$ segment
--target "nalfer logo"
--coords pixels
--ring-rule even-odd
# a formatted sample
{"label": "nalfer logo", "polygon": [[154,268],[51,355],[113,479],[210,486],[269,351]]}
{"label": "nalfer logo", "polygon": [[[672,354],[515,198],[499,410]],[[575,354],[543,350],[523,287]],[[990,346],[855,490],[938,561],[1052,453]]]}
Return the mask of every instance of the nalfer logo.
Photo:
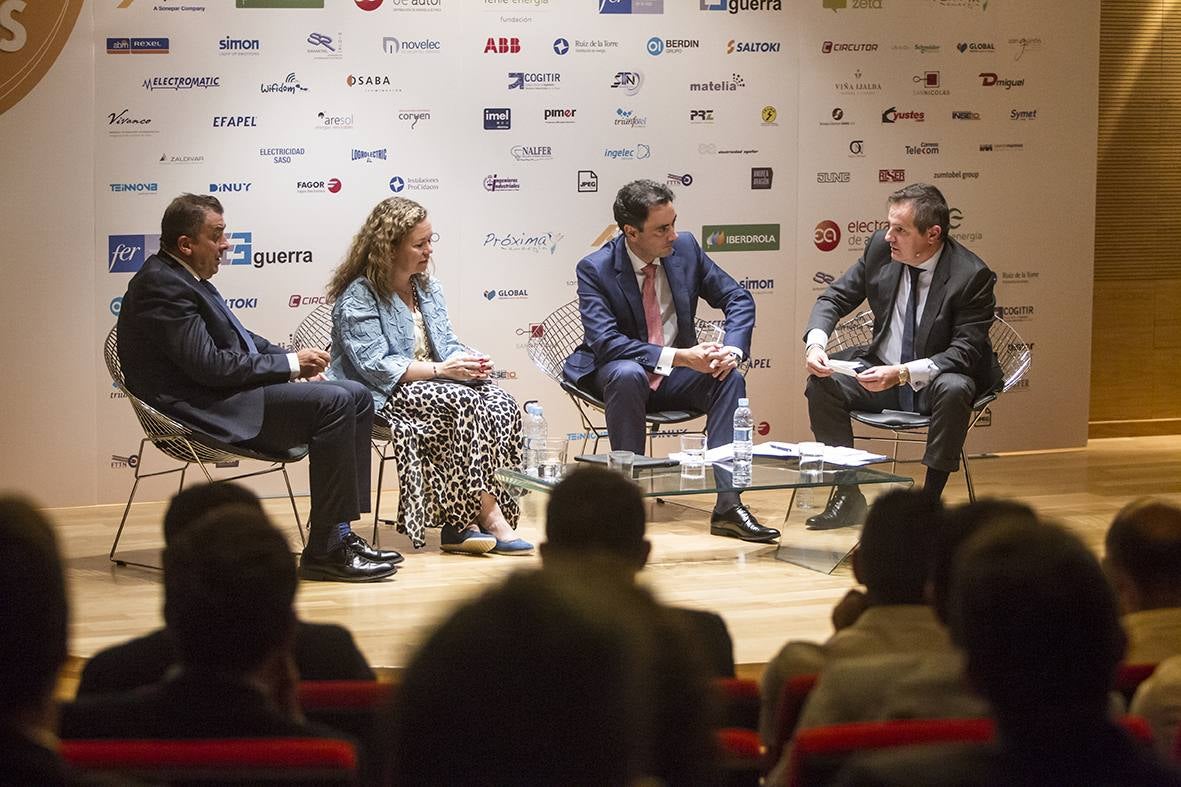
{"label": "nalfer logo", "polygon": [[780,247],[780,224],[734,224],[732,225],[703,225],[701,234],[705,250],[713,252],[744,251],[777,251]]}
{"label": "nalfer logo", "polygon": [[147,249],[159,249],[159,234],[108,235],[108,256],[107,261],[109,273],[133,273],[139,271],[147,256]]}

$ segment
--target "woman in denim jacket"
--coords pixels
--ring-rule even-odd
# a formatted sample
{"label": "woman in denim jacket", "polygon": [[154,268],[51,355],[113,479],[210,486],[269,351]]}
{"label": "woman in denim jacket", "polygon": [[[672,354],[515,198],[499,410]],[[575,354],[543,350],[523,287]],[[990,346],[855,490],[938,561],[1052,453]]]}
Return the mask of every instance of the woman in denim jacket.
{"label": "woman in denim jacket", "polygon": [[327,292],[334,301],[332,341],[333,355],[328,377],[354,380],[370,387],[377,412],[391,424],[400,489],[397,526],[418,547],[425,545],[424,528],[442,526],[441,549],[449,552],[523,554],[532,551],[532,544],[514,535],[520,514],[516,500],[494,476],[495,468],[520,464],[521,424],[519,410],[512,396],[490,381],[491,359],[460,344],[453,332],[440,283],[428,274],[434,236],[425,208],[411,200],[395,196],[378,203],[354,239],[346,261],[335,271]]}

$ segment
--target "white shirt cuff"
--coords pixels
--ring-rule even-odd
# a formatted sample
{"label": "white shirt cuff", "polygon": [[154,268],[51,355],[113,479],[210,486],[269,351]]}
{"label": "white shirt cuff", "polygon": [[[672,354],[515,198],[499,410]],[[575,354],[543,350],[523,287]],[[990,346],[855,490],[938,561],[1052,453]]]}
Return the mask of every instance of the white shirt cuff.
{"label": "white shirt cuff", "polygon": [[817,328],[809,330],[805,338],[805,347],[815,344],[819,345],[823,348],[827,347],[828,336],[823,330]]}
{"label": "white shirt cuff", "polygon": [[300,366],[297,353],[287,353],[287,358],[291,372],[290,380],[295,380],[299,378],[300,374]]}
{"label": "white shirt cuff", "polygon": [[920,390],[928,385],[941,371],[935,363],[928,358],[914,360],[903,365],[910,371],[910,386],[916,391]]}
{"label": "white shirt cuff", "polygon": [[653,373],[663,376],[668,376],[673,371],[673,362],[677,348],[667,346],[662,348],[661,353],[656,366],[653,370]]}

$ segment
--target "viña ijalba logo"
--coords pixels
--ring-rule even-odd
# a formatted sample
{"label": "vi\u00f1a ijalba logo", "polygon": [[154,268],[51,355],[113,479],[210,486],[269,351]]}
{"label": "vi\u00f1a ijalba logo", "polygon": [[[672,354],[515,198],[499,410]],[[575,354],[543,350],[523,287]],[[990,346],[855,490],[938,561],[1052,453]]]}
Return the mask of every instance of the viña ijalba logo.
{"label": "vi\u00f1a ijalba logo", "polygon": [[777,251],[780,247],[780,224],[736,224],[734,225],[703,225],[701,234],[705,250],[709,252],[748,251]]}

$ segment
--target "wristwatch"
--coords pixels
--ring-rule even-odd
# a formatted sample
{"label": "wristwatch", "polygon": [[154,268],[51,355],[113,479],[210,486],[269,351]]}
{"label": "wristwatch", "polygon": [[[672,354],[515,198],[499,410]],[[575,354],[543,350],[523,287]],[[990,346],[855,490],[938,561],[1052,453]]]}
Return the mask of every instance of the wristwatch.
{"label": "wristwatch", "polygon": [[910,383],[910,371],[906,365],[899,365],[899,378],[898,385],[900,386],[905,385]]}

